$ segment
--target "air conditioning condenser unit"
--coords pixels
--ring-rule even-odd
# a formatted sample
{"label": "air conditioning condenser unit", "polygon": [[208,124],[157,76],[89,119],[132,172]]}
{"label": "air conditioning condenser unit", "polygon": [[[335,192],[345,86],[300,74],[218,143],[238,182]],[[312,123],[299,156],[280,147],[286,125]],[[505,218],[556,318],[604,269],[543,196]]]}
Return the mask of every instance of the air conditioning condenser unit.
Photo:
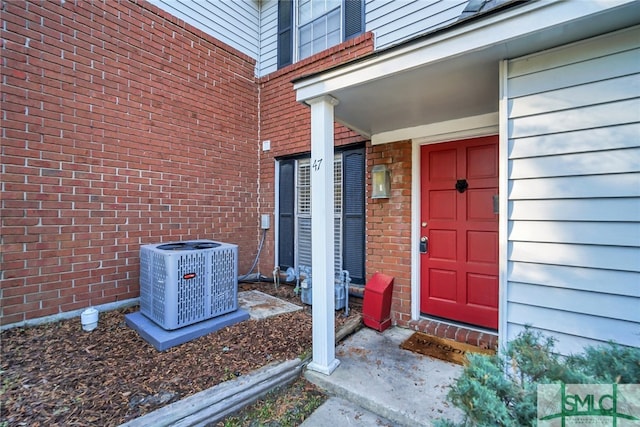
{"label": "air conditioning condenser unit", "polygon": [[140,249],[140,312],[164,329],[173,330],[237,310],[238,306],[237,290],[238,282],[237,245],[207,240],[188,241],[143,245]]}

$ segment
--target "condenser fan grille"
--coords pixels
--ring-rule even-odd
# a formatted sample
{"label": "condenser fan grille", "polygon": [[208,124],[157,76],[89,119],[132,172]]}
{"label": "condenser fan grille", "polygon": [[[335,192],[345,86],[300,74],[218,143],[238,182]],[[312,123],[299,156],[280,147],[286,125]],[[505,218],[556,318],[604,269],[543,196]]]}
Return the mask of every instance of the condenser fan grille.
{"label": "condenser fan grille", "polygon": [[216,242],[210,241],[193,241],[191,242],[177,242],[159,245],[157,248],[160,250],[171,251],[197,250],[208,249],[212,249],[220,246],[221,244]]}

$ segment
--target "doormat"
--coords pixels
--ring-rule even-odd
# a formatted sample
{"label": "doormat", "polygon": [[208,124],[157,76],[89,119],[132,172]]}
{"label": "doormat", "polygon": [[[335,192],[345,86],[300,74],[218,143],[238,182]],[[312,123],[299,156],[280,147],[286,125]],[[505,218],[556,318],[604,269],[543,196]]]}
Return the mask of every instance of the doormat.
{"label": "doormat", "polygon": [[461,343],[453,340],[441,338],[419,332],[415,332],[406,340],[400,346],[401,348],[425,355],[433,357],[450,362],[462,365],[467,364],[466,354],[470,352],[480,353],[490,355],[495,355],[495,350],[485,349],[465,343]]}

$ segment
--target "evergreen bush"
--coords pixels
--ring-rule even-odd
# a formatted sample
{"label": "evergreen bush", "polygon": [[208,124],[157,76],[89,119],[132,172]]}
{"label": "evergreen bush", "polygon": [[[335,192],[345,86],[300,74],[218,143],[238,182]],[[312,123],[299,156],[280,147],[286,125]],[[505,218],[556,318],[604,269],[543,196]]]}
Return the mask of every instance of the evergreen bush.
{"label": "evergreen bush", "polygon": [[446,420],[439,420],[435,425],[440,427],[495,426],[515,427],[536,425],[537,411],[537,384],[563,383],[568,384],[633,384],[640,383],[640,349],[611,343],[599,346],[586,348],[582,354],[564,357],[554,352],[555,340],[528,327],[506,346],[501,354],[490,356],[479,354],[468,354],[468,362],[461,375],[454,383],[448,395],[448,400],[464,412],[465,420],[459,424]]}

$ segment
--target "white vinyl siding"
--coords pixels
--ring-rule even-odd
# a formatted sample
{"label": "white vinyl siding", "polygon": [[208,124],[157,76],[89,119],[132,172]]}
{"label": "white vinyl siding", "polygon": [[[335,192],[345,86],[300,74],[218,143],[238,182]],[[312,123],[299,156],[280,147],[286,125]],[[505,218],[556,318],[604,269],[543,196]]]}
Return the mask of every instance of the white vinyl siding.
{"label": "white vinyl siding", "polygon": [[581,347],[613,340],[626,345],[640,346],[640,59],[640,29],[637,28],[509,61],[507,81],[509,134],[508,205],[507,339],[511,339],[528,324],[558,339],[557,349],[565,354],[579,351]]}
{"label": "white vinyl siding", "polygon": [[375,49],[382,49],[444,26],[455,23],[467,4],[468,0],[416,0],[412,1],[384,0],[366,0],[365,30],[375,32]]}
{"label": "white vinyl siding", "polygon": [[258,58],[260,53],[260,13],[258,1],[234,0],[149,0],[150,3],[236,49],[252,58]]}
{"label": "white vinyl siding", "polygon": [[277,56],[278,2],[277,0],[262,0],[261,5],[260,50],[260,54],[257,66],[257,75],[260,77],[277,70]]}
{"label": "white vinyl siding", "polygon": [[[150,0],[150,3],[253,58],[257,60],[256,75],[261,77],[277,70],[277,20],[278,0]],[[383,49],[436,29],[455,23],[467,5],[469,0],[400,0],[365,0],[365,31],[373,31],[376,50]]]}

